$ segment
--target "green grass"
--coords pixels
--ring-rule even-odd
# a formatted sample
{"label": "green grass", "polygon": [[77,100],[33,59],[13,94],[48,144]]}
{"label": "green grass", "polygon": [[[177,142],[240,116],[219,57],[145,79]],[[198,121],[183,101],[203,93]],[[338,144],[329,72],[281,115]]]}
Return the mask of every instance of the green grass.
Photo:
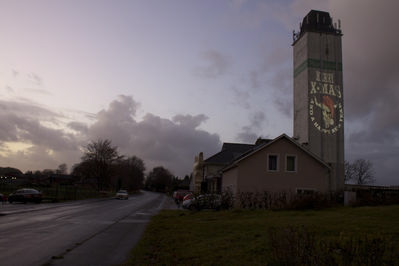
{"label": "green grass", "polygon": [[125,265],[266,265],[271,255],[270,228],[281,229],[292,227],[301,227],[315,234],[318,240],[328,241],[342,239],[346,237],[372,237],[389,239],[389,243],[398,248],[399,242],[399,206],[385,206],[381,207],[341,208],[312,211],[268,211],[256,210],[210,211],[194,212],[174,210],[165,210],[151,220],[142,238],[131,254],[131,258]]}

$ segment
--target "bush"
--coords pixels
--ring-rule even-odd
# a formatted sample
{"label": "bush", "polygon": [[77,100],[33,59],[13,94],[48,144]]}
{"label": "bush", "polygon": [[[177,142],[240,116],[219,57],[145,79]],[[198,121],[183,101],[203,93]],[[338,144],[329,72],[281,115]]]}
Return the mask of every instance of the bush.
{"label": "bush", "polygon": [[271,251],[270,265],[349,265],[399,265],[399,256],[398,249],[391,240],[378,236],[367,236],[362,237],[348,236],[340,236],[339,238],[328,241],[318,241],[315,233],[310,231],[303,227],[289,227],[282,229],[271,228],[269,232],[269,236]]}
{"label": "bush", "polygon": [[399,204],[399,191],[397,190],[392,190],[386,189],[388,190],[380,189],[381,190],[373,189],[369,189],[367,190],[357,190],[356,193],[357,198],[356,202],[353,206],[367,206],[388,205]]}
{"label": "bush", "polygon": [[238,202],[234,205],[241,208],[248,209],[289,210],[319,209],[327,208],[335,206],[340,202],[342,197],[339,195],[343,193],[328,193],[324,194],[320,193],[304,194],[296,194],[284,192],[276,193],[271,193],[264,191],[263,193],[255,192],[242,192],[238,193]]}
{"label": "bush", "polygon": [[234,207],[234,195],[231,189],[226,189],[226,190],[222,192],[221,197],[221,209],[226,209],[224,210],[230,209]]}
{"label": "bush", "polygon": [[314,194],[303,195],[298,194],[293,197],[289,204],[289,209],[299,210],[312,209],[319,209],[328,208],[333,206],[336,205],[334,194],[333,194],[312,193]]}

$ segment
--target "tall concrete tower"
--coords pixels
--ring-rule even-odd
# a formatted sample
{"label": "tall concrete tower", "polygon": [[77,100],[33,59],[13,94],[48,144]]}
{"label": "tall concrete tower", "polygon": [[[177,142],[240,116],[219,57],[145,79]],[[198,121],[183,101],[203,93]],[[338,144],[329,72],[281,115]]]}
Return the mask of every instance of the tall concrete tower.
{"label": "tall concrete tower", "polygon": [[342,51],[340,25],[333,25],[333,21],[328,12],[311,10],[304,18],[300,26],[300,33],[293,32],[294,68],[294,137],[312,152],[318,156],[331,166],[330,183],[330,191],[342,190],[344,186],[344,129],[343,98]]}

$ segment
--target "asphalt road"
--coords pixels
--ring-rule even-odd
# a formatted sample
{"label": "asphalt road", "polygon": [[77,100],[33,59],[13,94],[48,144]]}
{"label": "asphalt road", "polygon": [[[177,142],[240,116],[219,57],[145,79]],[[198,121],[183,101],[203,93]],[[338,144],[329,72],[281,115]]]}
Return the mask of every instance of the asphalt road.
{"label": "asphalt road", "polygon": [[150,218],[164,208],[175,208],[172,199],[162,194],[146,192],[129,197],[129,200],[104,199],[100,200],[89,200],[55,204],[8,204],[0,206],[0,265],[18,266],[53,265],[61,266],[66,265],[117,265],[123,263],[127,258],[130,250],[139,240]]}

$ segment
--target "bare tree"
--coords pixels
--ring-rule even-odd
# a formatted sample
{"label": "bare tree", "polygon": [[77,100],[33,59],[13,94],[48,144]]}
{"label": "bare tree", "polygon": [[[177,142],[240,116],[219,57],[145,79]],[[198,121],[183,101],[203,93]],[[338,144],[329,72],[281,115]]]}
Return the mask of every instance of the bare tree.
{"label": "bare tree", "polygon": [[98,191],[109,187],[111,182],[111,177],[114,170],[112,165],[123,157],[118,155],[117,146],[113,147],[110,140],[101,140],[93,141],[86,146],[82,161],[85,162],[90,171],[90,175],[95,177],[97,179],[97,183]]}
{"label": "bare tree", "polygon": [[347,181],[351,180],[360,185],[371,184],[375,183],[375,181],[376,181],[372,163],[368,160],[362,159],[358,159],[352,163],[346,162],[345,163],[345,181]]}
{"label": "bare tree", "polygon": [[57,169],[56,172],[56,174],[67,174],[67,164],[63,163],[64,164],[60,164]]}
{"label": "bare tree", "polygon": [[345,161],[344,164],[345,174],[344,179],[345,183],[351,181],[353,179],[354,175],[353,169],[354,170],[353,166],[349,161]]}

